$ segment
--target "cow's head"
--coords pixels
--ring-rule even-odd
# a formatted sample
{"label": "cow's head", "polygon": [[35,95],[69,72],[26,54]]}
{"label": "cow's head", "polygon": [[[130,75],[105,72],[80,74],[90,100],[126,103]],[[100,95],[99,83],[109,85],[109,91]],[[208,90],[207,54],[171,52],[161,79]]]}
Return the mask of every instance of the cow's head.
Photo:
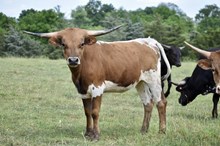
{"label": "cow's head", "polygon": [[193,49],[199,53],[205,56],[206,57],[208,58],[206,59],[199,60],[198,65],[202,68],[206,70],[212,70],[213,72],[213,76],[216,86],[216,93],[219,94],[220,94],[220,51],[213,52],[209,52],[204,50],[202,50],[186,42],[184,43],[186,44]]}
{"label": "cow's head", "polygon": [[163,44],[162,45],[166,53],[166,55],[169,61],[170,65],[175,65],[176,67],[180,67],[181,65],[181,50],[185,47],[177,47]]}
{"label": "cow's head", "polygon": [[197,96],[193,90],[190,86],[191,86],[189,82],[189,81],[191,77],[187,77],[184,79],[177,85],[176,90],[181,93],[181,94],[178,100],[181,105],[184,106],[186,105],[195,99],[196,97]]}
{"label": "cow's head", "polygon": [[68,28],[60,31],[48,33],[36,33],[25,31],[24,32],[32,35],[41,37],[48,38],[50,43],[56,46],[60,46],[63,47],[64,52],[64,56],[67,61],[68,66],[72,68],[75,68],[79,66],[80,64],[81,57],[83,53],[84,49],[84,47],[88,45],[94,45],[92,44],[96,43],[96,36],[100,36],[111,32],[121,27],[123,25],[121,25],[108,30],[103,30],[95,31],[87,30],[76,28]]}
{"label": "cow's head", "polygon": [[200,94],[204,95],[210,93],[216,93],[213,90],[215,86],[215,83],[214,83],[212,71],[203,69],[199,66],[197,65],[192,74],[191,77],[187,77],[180,82],[181,83],[176,84],[172,83],[177,86],[176,89],[179,93],[180,91],[179,103],[184,106],[191,102]]}

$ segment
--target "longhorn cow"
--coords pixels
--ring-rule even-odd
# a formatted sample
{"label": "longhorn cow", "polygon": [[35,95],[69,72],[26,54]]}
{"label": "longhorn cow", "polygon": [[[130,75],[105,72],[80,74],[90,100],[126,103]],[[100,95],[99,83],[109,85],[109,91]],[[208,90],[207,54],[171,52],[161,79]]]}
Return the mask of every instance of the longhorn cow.
{"label": "longhorn cow", "polygon": [[162,46],[156,41],[150,41],[146,38],[127,41],[105,42],[97,41],[95,36],[100,36],[111,32],[122,26],[118,26],[109,30],[91,31],[78,28],[68,28],[60,31],[48,33],[37,33],[25,31],[25,33],[49,39],[49,42],[54,45],[63,47],[64,55],[72,75],[72,80],[79,93],[81,96],[87,121],[86,126],[85,136],[93,140],[98,140],[100,136],[99,119],[99,115],[103,92],[122,92],[134,87],[136,88],[143,103],[144,109],[144,117],[141,132],[145,133],[148,129],[154,102],[156,104],[159,115],[159,132],[165,133],[166,125],[166,100],[162,91],[161,85],[160,66],[161,54],[167,64],[168,72],[164,77],[166,79],[170,73],[170,67]]}

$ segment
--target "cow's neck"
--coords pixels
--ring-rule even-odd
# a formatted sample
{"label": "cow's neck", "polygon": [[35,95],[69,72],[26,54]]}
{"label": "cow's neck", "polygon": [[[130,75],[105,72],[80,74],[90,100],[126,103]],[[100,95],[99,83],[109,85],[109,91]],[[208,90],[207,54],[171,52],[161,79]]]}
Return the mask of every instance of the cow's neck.
{"label": "cow's neck", "polygon": [[75,68],[69,68],[72,74],[72,80],[75,84],[79,78],[81,67],[79,66]]}

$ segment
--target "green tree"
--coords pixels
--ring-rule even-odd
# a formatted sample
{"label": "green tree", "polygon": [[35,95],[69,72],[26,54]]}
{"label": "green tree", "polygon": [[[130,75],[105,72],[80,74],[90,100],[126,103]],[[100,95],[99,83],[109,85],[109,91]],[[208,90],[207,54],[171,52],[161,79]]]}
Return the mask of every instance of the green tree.
{"label": "green tree", "polygon": [[[60,7],[59,6],[55,7],[55,10],[53,9],[38,11],[30,9],[30,10],[23,10],[19,17],[19,26],[21,30],[25,30],[33,32],[50,32],[59,30],[64,28],[67,24],[66,25],[66,21],[64,18],[64,14],[60,12]],[[33,37],[32,36],[33,39],[40,40],[43,44],[48,46],[42,51],[45,56],[47,56],[52,59],[56,59],[62,56],[61,54],[62,54],[61,50],[59,50],[49,45],[48,45],[48,41],[45,39],[41,39]]]}
{"label": "green tree", "polygon": [[19,25],[20,29],[25,30],[31,31],[34,32],[48,32],[53,31],[59,29],[57,28],[61,29],[61,27],[60,25],[63,21],[64,13],[63,15],[60,11],[59,13],[59,6],[58,9],[54,10],[53,9],[38,11],[30,9],[31,10],[23,10],[20,15],[18,21],[19,19]]}
{"label": "green tree", "polygon": [[8,17],[4,14],[0,12],[0,56],[4,55],[4,51],[5,41],[4,42],[5,36],[4,38],[5,34],[9,31],[10,26],[12,26],[16,27],[16,22],[15,18]]}
{"label": "green tree", "polygon": [[43,55],[43,51],[45,47],[46,46],[41,45],[40,42],[38,42],[34,40],[29,37],[26,36],[21,32],[17,30],[13,27],[11,26],[9,29],[8,33],[5,36],[5,40],[4,38],[5,43],[4,48],[0,53],[1,56],[11,56],[28,57],[32,57],[41,56]]}
{"label": "green tree", "polygon": [[197,45],[197,46],[205,49],[215,47],[219,47],[220,45],[220,40],[218,39],[220,35],[219,36],[220,31],[219,27],[220,23],[220,8],[216,5],[206,5],[204,9],[203,7],[196,16],[197,25],[196,32],[194,36],[193,40]]}
{"label": "green tree", "polygon": [[85,9],[87,12],[88,17],[92,20],[92,24],[93,26],[97,26],[100,25],[100,24],[103,20],[105,16],[105,14],[111,12],[115,10],[115,9],[112,4],[107,5],[107,4],[102,5],[101,1],[97,0],[89,0],[89,2],[85,5]]}
{"label": "green tree", "polygon": [[72,21],[75,27],[86,28],[91,25],[91,20],[88,15],[86,9],[85,11],[85,7],[83,6],[79,6],[74,10],[72,10],[71,15]]}

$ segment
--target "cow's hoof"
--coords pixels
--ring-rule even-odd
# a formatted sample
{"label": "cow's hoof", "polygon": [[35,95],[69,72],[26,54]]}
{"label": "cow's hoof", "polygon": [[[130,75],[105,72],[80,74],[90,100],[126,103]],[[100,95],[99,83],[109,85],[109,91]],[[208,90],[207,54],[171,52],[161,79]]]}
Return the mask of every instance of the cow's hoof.
{"label": "cow's hoof", "polygon": [[143,135],[147,133],[149,131],[144,127],[142,127],[140,131],[142,133],[140,134],[144,134]]}
{"label": "cow's hoof", "polygon": [[93,134],[93,138],[92,141],[98,141],[99,140],[100,134],[98,132],[94,132]]}
{"label": "cow's hoof", "polygon": [[98,133],[93,131],[88,131],[90,132],[87,132],[83,135],[87,138],[86,139],[93,141],[98,141],[99,139],[99,134]]}
{"label": "cow's hoof", "polygon": [[93,132],[92,131],[88,131],[90,132],[87,132],[84,134],[85,138],[89,139],[93,136]]}
{"label": "cow's hoof", "polygon": [[159,129],[159,134],[166,134],[166,129],[161,129],[160,131]]}

